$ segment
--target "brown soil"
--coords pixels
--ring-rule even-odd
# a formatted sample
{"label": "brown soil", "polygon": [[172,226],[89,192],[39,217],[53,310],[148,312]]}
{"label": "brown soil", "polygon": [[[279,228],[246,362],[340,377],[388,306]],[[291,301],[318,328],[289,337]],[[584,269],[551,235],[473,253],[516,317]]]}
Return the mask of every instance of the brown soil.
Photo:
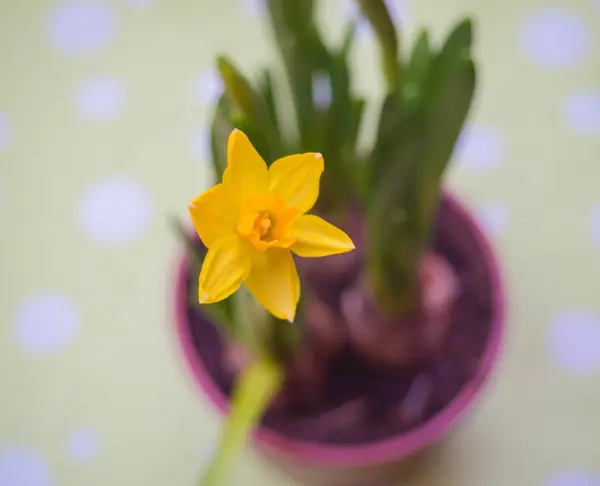
{"label": "brown soil", "polygon": [[[429,360],[419,361],[419,365],[388,368],[375,367],[345,339],[331,359],[315,361],[322,363],[319,375],[323,376],[324,382],[314,400],[296,407],[286,406],[273,407],[265,416],[262,423],[284,434],[306,441],[335,444],[368,443],[405,432],[426,421],[446,407],[468,381],[482,379],[476,374],[490,331],[494,312],[490,276],[481,252],[467,222],[443,202],[439,211],[432,251],[441,256],[449,263],[458,279],[460,292],[453,306],[452,322],[444,338],[442,348]],[[226,393],[230,393],[234,377],[231,369],[224,364],[225,347],[222,338],[215,328],[203,318],[199,308],[188,305],[187,314],[194,345],[208,372]],[[332,312],[340,317],[339,304],[341,296],[354,282],[359,270],[355,269],[351,272],[340,272],[345,278],[345,282],[317,289],[329,308],[320,312]],[[198,277],[189,274],[188,286]]]}

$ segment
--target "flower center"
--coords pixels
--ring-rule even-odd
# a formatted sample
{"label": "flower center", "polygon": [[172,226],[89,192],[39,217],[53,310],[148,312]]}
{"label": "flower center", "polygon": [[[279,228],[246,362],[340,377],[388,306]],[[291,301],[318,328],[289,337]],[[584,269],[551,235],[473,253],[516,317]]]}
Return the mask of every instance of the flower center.
{"label": "flower center", "polygon": [[258,250],[264,250],[270,247],[278,247],[287,248],[296,241],[293,235],[293,222],[299,215],[298,211],[286,205],[280,196],[273,193],[251,197],[242,204],[237,229],[238,234],[247,238]]}
{"label": "flower center", "polygon": [[270,215],[266,210],[258,215],[255,221],[255,229],[259,234],[261,238],[266,237],[272,225],[272,222],[270,218]]}

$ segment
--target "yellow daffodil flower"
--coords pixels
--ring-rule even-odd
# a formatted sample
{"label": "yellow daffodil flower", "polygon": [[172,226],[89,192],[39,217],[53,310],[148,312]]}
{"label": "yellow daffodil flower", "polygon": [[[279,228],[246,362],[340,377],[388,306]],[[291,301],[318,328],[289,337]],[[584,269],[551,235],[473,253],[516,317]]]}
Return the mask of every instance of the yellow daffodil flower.
{"label": "yellow daffodil flower", "polygon": [[300,294],[300,282],[291,252],[302,257],[319,257],[348,252],[356,247],[344,232],[317,216],[304,214],[312,208],[318,198],[320,177],[324,169],[323,157],[318,152],[287,156],[277,160],[268,168],[245,134],[236,128],[229,137],[227,151],[228,164],[221,182],[198,196],[189,206],[191,218],[197,232],[208,251],[199,276],[199,302],[207,304],[217,302],[233,294],[244,281],[247,288],[262,305],[276,317],[293,321]]}

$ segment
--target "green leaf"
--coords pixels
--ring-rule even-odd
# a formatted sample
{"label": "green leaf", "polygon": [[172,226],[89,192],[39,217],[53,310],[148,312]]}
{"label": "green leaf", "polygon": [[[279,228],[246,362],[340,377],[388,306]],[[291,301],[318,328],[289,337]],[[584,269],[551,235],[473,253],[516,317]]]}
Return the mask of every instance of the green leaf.
{"label": "green leaf", "polygon": [[371,234],[368,251],[368,272],[380,305],[392,312],[401,313],[409,312],[414,302],[418,260],[422,245],[419,233],[414,226],[408,194],[413,183],[411,174],[420,164],[427,141],[424,126],[423,99],[430,84],[432,57],[427,32],[423,30],[415,42],[403,80],[386,96],[381,109],[377,139],[371,155],[371,169],[370,186],[374,192],[369,195],[368,221]]}
{"label": "green leaf", "polygon": [[223,56],[217,57],[217,66],[220,74],[225,86],[225,91],[229,98],[229,101],[234,105],[242,112],[249,116],[254,115],[256,110],[256,96],[249,82],[233,64],[233,63]]}
{"label": "green leaf", "polygon": [[[396,92],[391,92],[386,95],[381,105],[376,138],[370,156],[370,172],[367,191],[376,192],[381,179],[387,167],[396,160],[395,153],[398,147],[403,141],[400,122],[401,120],[400,109],[401,109]],[[368,199],[372,204],[372,198],[373,194],[369,194]]]}
{"label": "green leaf", "polygon": [[227,166],[227,147],[229,136],[234,128],[238,128],[246,134],[258,152],[263,158],[268,165],[271,161],[271,152],[262,132],[259,127],[252,122],[246,115],[236,110],[232,107],[228,97],[224,93],[220,98],[216,106],[211,129],[211,149],[213,166],[213,170],[216,182],[220,182],[224,171]]}
{"label": "green leaf", "polygon": [[[422,180],[421,171],[434,172],[431,164],[444,167],[450,156],[443,157],[443,149],[437,146],[438,141],[436,133],[448,131],[443,121],[439,119],[440,113],[440,94],[449,91],[445,85],[451,82],[455,66],[465,55],[472,41],[472,24],[468,19],[459,23],[448,37],[440,54],[436,56],[431,50],[427,32],[423,29],[414,45],[404,78],[399,90],[386,96],[381,110],[377,140],[372,153],[372,188],[387,184],[394,184],[388,191],[379,191],[381,196],[375,199],[383,206],[378,210],[383,214],[389,214],[389,206],[403,206],[409,218],[414,214],[412,207],[407,199],[407,190],[414,189],[414,199],[418,200],[420,194],[418,180]],[[465,118],[461,114],[464,110],[460,96],[454,101],[458,119]],[[437,155],[425,158],[424,152],[426,146]],[[389,192],[390,201],[383,195]],[[444,117],[449,108],[444,108]],[[456,91],[453,86],[450,91]]]}
{"label": "green leaf", "polygon": [[346,25],[344,29],[344,33],[343,37],[342,46],[340,53],[340,56],[347,60],[356,37],[357,20],[350,20]]}
{"label": "green leaf", "polygon": [[398,134],[401,141],[391,154],[392,161],[380,179],[375,191],[371,194],[369,210],[367,214],[369,229],[367,271],[375,294],[381,306],[392,313],[403,314],[411,311],[414,303],[417,268],[422,247],[419,232],[415,230],[410,207],[407,200],[408,188],[411,184],[410,175],[411,169],[419,164],[427,141],[419,123],[415,123],[406,127],[404,131]]}
{"label": "green leaf", "polygon": [[323,154],[325,158],[326,170],[322,177],[323,196],[318,205],[318,209],[324,212],[335,210],[348,204],[348,200],[357,197],[361,198],[364,193],[365,175],[364,167],[357,164],[357,156],[356,151],[358,135],[365,106],[365,99],[353,97],[349,64],[349,57],[355,33],[355,22],[349,22],[346,27],[341,47],[331,55],[328,65],[328,71],[331,88],[331,102],[326,113],[326,125],[322,132]]}
{"label": "green leaf", "polygon": [[416,217],[419,221],[418,225],[425,231],[432,226],[435,210],[437,206],[442,176],[449,162],[456,143],[468,114],[472,101],[476,82],[475,67],[472,59],[464,58],[448,72],[444,72],[444,82],[440,87],[434,102],[428,111],[426,131],[428,143],[423,156],[423,160],[414,181],[414,198],[417,203]]}
{"label": "green leaf", "polygon": [[[404,159],[398,155],[398,151],[402,149],[402,145],[411,142],[406,140],[406,133],[412,132],[412,126],[416,123],[416,119],[429,83],[432,60],[432,55],[427,32],[423,29],[414,45],[404,79],[398,85],[396,90],[389,93],[385,98],[381,109],[376,141],[371,158],[372,162],[372,174],[371,187],[378,187],[382,177],[387,177],[386,172],[391,164],[399,164]],[[396,172],[399,177],[404,178],[408,167]]]}
{"label": "green leaf", "polygon": [[410,60],[400,92],[404,115],[405,120],[409,120],[420,106],[426,91],[430,77],[433,59],[433,54],[429,42],[428,32],[423,29],[420,33],[412,51]]}
{"label": "green leaf", "polygon": [[377,38],[380,45],[384,75],[389,89],[393,90],[401,76],[399,60],[398,55],[399,51],[398,40],[396,33],[396,29],[388,10],[385,0],[358,0],[361,10],[370,23]]}
{"label": "green leaf", "polygon": [[224,170],[227,166],[227,145],[229,136],[234,128],[230,120],[230,116],[231,108],[226,96],[222,93],[215,107],[211,129],[211,148],[213,168],[215,181],[221,181]]}
{"label": "green leaf", "polygon": [[458,53],[463,53],[471,49],[473,40],[473,24],[471,18],[465,18],[457,24],[448,36],[444,44],[442,55],[452,55]]}
{"label": "green leaf", "polygon": [[236,456],[247,440],[253,429],[257,426],[272,400],[282,385],[284,375],[280,365],[268,358],[262,358],[255,362],[239,377],[234,389],[225,427],[216,455],[199,484],[201,486],[226,486],[230,471],[234,469],[233,462]]}
{"label": "green leaf", "polygon": [[349,71],[346,59],[342,55],[338,54],[332,57],[326,77],[331,86],[331,101],[324,115],[324,126],[321,132],[321,151],[325,158],[326,169],[322,176],[322,200],[317,203],[319,209],[338,206],[345,203],[348,198],[351,168],[344,164],[343,151],[344,147],[355,143],[355,139],[349,140],[348,135],[349,113],[351,106],[349,79]]}
{"label": "green leaf", "polygon": [[331,57],[315,25],[313,1],[299,0],[267,0],[270,21],[285,69],[291,91],[300,143],[299,150],[303,152],[314,151],[322,151],[321,143],[324,135],[321,113],[313,106],[313,79],[316,74],[328,70],[328,64]]}
{"label": "green leaf", "polygon": [[472,24],[469,18],[457,24],[447,38],[431,69],[431,82],[425,99],[423,131],[427,140],[421,163],[414,167],[410,182],[409,203],[414,220],[414,224],[422,233],[423,242],[428,242],[438,202],[443,174],[450,160],[455,145],[471,107],[476,84],[476,71],[470,52],[472,41]]}
{"label": "green leaf", "polygon": [[[281,154],[281,143],[278,130],[270,115],[264,99],[254,91],[250,83],[233,64],[225,56],[219,56],[217,60],[217,65],[225,87],[225,92],[231,105],[242,115],[241,119],[245,121],[253,132],[252,142],[257,148],[261,147],[263,157],[267,160],[273,160]],[[231,122],[235,116],[235,113],[231,113]],[[250,137],[250,134],[246,133]]]}
{"label": "green leaf", "polygon": [[469,51],[472,40],[472,28],[469,19],[459,23],[452,31],[439,54],[432,54],[426,34],[422,32],[414,47],[406,73],[401,96],[388,95],[383,106],[379,129],[381,138],[373,151],[373,186],[378,190],[372,195],[368,216],[370,229],[368,269],[374,290],[381,304],[392,312],[400,314],[410,311],[415,299],[418,263],[421,254],[429,244],[440,192],[443,174],[470,108],[475,87],[475,67]]}
{"label": "green leaf", "polygon": [[[355,162],[356,137],[363,109],[363,103],[354,101],[350,88],[350,75],[348,65],[348,57],[355,35],[355,24],[350,22],[346,27],[341,47],[337,52],[330,51],[325,45],[315,23],[312,3],[305,0],[268,0],[269,16],[289,83],[299,136],[298,152],[317,151],[322,153],[325,159],[326,169],[321,182],[322,190],[316,209],[321,212],[327,213],[342,205],[354,196]],[[326,77],[330,83],[332,99],[328,107],[315,106],[313,99],[314,81],[320,77]]]}
{"label": "green leaf", "polygon": [[351,143],[353,151],[356,145],[360,130],[362,119],[366,105],[366,100],[363,98],[358,98],[350,100],[350,109],[348,115],[348,121],[347,138]]}
{"label": "green leaf", "polygon": [[264,69],[259,82],[259,91],[265,103],[271,121],[277,131],[278,137],[281,138],[279,127],[278,116],[275,98],[273,77],[271,73],[268,69]]}

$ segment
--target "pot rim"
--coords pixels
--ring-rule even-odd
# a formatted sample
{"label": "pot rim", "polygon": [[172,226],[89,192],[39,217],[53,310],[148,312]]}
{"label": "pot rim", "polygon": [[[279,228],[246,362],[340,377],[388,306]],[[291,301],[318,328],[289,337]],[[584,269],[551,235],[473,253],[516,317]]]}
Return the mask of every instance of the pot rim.
{"label": "pot rim", "polygon": [[[452,429],[474,404],[497,361],[502,345],[504,331],[505,297],[503,289],[503,281],[497,258],[487,237],[473,216],[455,196],[444,192],[442,198],[468,225],[482,254],[490,277],[493,303],[492,325],[478,372],[466,383],[455,398],[443,409],[424,423],[409,432],[381,440],[362,444],[322,444],[299,440],[262,425],[254,432],[254,438],[264,450],[277,456],[296,462],[333,467],[366,466],[395,461],[413,454],[436,442]],[[197,355],[188,329],[185,302],[187,302],[185,287],[189,262],[184,255],[178,266],[174,299],[176,330],[185,360],[199,386],[221,413],[226,414],[229,399],[216,384]]]}

